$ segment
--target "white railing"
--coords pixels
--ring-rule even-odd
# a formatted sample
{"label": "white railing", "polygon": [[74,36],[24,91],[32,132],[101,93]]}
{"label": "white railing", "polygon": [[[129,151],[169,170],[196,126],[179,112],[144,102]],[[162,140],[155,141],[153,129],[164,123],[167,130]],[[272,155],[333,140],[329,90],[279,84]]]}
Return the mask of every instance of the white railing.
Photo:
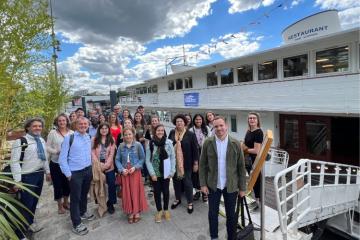
{"label": "white railing", "polygon": [[296,234],[298,228],[329,218],[348,211],[355,208],[359,197],[360,185],[360,168],[356,166],[304,159],[300,159],[298,163],[278,173],[275,177],[274,182],[277,207],[282,234],[284,240],[288,239],[288,233]]}
{"label": "white railing", "polygon": [[266,177],[273,177],[279,172],[287,168],[288,165],[289,155],[286,151],[273,148],[270,148],[269,153],[271,157],[270,160],[265,162],[265,173]]}

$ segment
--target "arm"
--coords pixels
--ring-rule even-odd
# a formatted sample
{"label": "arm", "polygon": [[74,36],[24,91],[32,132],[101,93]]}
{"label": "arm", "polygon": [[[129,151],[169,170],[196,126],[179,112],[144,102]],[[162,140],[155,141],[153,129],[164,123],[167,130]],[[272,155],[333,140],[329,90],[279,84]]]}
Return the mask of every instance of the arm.
{"label": "arm", "polygon": [[199,179],[200,185],[201,187],[206,186],[207,186],[207,180],[208,166],[208,162],[207,149],[209,145],[209,141],[206,141],[205,139],[205,141],[202,148],[199,164]]}
{"label": "arm", "polygon": [[46,160],[43,163],[43,167],[45,171],[45,172],[47,175],[47,181],[49,181],[50,177],[50,172],[49,163],[48,159],[49,161],[49,156],[47,151],[45,150],[46,148],[46,144],[45,140],[41,138],[41,143],[42,141],[43,148],[45,151],[45,156]]}
{"label": "arm", "polygon": [[52,146],[54,145],[55,131],[53,130],[49,133],[46,144],[46,149],[48,153],[53,154],[59,154],[60,150],[55,147]]}
{"label": "arm", "polygon": [[70,135],[67,135],[64,139],[64,140],[61,146],[61,149],[59,157],[59,163],[61,170],[68,179],[72,175],[70,169],[68,162],[68,158],[69,146]]}
{"label": "arm", "polygon": [[150,161],[151,153],[149,145],[147,145],[146,148],[146,155],[145,153],[146,158],[145,160],[146,166],[148,170],[150,176],[155,176],[155,172],[153,168],[152,163]]}
{"label": "arm", "polygon": [[10,166],[13,177],[13,178],[16,182],[20,182],[21,180],[21,168],[19,160],[20,159],[21,151],[21,143],[20,139],[18,139],[13,143],[12,147],[11,154]]}
{"label": "arm", "polygon": [[176,170],[175,167],[176,166],[175,153],[173,145],[170,142],[169,147],[170,151],[169,155],[171,166],[171,170],[170,172],[171,176],[174,176]]}
{"label": "arm", "polygon": [[119,146],[119,148],[117,150],[115,162],[116,165],[119,173],[121,173],[125,170],[124,169],[122,165],[122,159],[121,150],[121,146]]}
{"label": "arm", "polygon": [[238,169],[238,175],[239,183],[238,181],[239,191],[241,192],[245,192],[246,190],[246,176],[245,163],[243,149],[242,151],[241,147],[237,146],[239,154],[238,155],[237,167]]}
{"label": "arm", "polygon": [[145,155],[142,145],[140,143],[136,143],[136,149],[137,147],[139,162],[134,165],[135,169],[142,169],[143,165],[145,161]]}

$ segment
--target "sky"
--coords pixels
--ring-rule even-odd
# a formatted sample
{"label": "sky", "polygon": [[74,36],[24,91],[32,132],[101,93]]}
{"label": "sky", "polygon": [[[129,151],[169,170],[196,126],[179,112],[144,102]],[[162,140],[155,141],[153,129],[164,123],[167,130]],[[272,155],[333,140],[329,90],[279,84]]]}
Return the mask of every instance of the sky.
{"label": "sky", "polygon": [[184,64],[184,54],[186,64],[193,66],[201,66],[273,48],[282,44],[281,32],[285,28],[298,20],[315,13],[330,9],[338,9],[341,26],[345,29],[359,26],[360,20],[360,0],[354,0],[241,0],[85,0],[52,0],[56,35],[60,42],[61,50],[58,54],[58,64],[59,72],[65,76],[66,80],[72,91],[87,89],[91,92],[95,91],[106,93],[111,89],[115,90],[153,78],[165,75],[167,64],[169,73],[171,73],[170,64]]}

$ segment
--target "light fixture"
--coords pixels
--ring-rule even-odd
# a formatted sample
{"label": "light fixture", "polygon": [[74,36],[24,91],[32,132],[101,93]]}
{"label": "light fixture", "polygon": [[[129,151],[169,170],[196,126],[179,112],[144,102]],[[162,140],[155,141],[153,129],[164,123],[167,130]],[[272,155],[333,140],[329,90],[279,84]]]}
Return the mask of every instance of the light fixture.
{"label": "light fixture", "polygon": [[238,70],[242,70],[244,68],[242,67],[238,67]]}
{"label": "light fixture", "polygon": [[262,65],[268,65],[273,63],[273,61],[269,61],[267,62],[263,62]]}
{"label": "light fixture", "polygon": [[325,62],[329,60],[330,59],[324,58],[320,59],[317,59],[316,62]]}
{"label": "light fixture", "polygon": [[326,64],[328,65],[323,65],[322,68],[333,67],[334,67],[334,64]]}

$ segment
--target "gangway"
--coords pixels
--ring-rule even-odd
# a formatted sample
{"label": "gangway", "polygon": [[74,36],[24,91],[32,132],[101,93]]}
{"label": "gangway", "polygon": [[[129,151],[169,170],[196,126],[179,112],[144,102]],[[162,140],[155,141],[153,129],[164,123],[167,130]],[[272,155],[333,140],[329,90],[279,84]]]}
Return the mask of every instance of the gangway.
{"label": "gangway", "polygon": [[359,233],[353,232],[353,213],[358,203],[360,187],[360,168],[356,166],[305,159],[300,159],[296,164],[278,173],[274,179],[275,194],[281,233],[284,240],[297,239],[310,239],[311,234],[306,235],[298,229],[320,221],[335,217],[343,214],[348,217],[347,223],[348,234],[354,237],[359,237]]}
{"label": "gangway", "polygon": [[268,154],[270,155],[270,160],[265,162],[265,176],[268,177],[273,177],[279,172],[287,168],[288,166],[289,155],[286,151],[278,149],[273,148],[271,147]]}

